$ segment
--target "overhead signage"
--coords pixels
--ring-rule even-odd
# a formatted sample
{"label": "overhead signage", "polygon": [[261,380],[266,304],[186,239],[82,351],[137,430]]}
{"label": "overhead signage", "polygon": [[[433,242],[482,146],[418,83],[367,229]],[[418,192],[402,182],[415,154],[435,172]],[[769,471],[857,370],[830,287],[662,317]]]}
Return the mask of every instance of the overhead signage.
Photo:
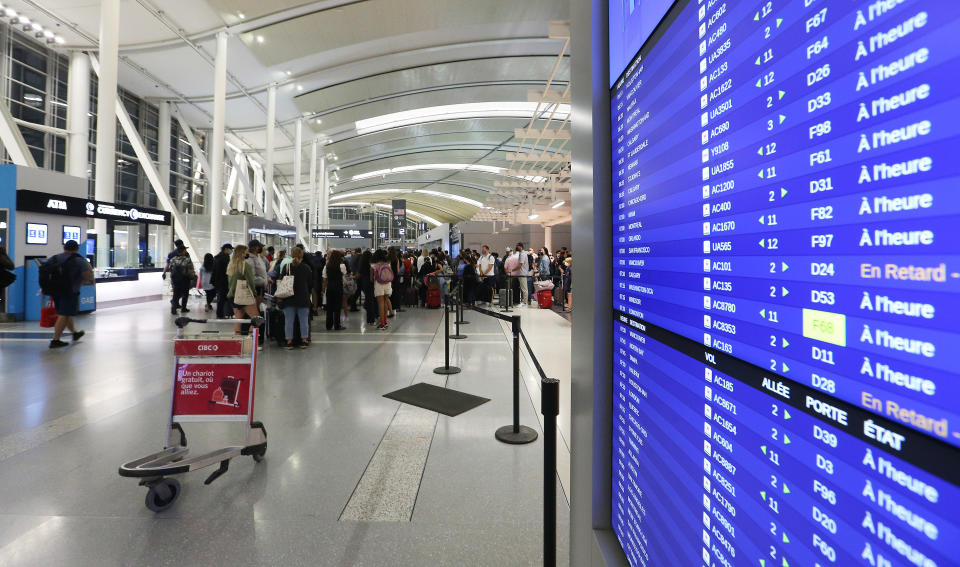
{"label": "overhead signage", "polygon": [[171,225],[171,213],[157,209],[137,207],[87,199],[57,195],[28,190],[17,190],[17,210],[31,212],[77,217],[83,217],[134,222],[149,224]]}
{"label": "overhead signage", "polygon": [[426,222],[418,222],[417,225],[417,230],[420,232],[425,232],[429,229]]}
{"label": "overhead signage", "polygon": [[312,238],[347,238],[352,239],[373,238],[373,231],[366,229],[314,229],[312,232]]}
{"label": "overhead signage", "polygon": [[391,214],[392,220],[392,227],[399,229],[403,229],[406,225],[406,201],[403,199],[394,199],[392,202],[392,210]]}

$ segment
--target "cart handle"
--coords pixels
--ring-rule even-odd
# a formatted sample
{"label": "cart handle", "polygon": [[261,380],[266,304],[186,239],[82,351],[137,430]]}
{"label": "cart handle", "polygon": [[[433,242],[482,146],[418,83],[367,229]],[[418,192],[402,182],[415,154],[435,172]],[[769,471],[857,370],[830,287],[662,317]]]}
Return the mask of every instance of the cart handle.
{"label": "cart handle", "polygon": [[196,319],[185,317],[178,317],[175,321],[175,325],[179,328],[185,328],[189,323],[230,325],[239,324],[250,324],[258,328],[262,326],[265,321],[263,317],[256,317],[249,319]]}

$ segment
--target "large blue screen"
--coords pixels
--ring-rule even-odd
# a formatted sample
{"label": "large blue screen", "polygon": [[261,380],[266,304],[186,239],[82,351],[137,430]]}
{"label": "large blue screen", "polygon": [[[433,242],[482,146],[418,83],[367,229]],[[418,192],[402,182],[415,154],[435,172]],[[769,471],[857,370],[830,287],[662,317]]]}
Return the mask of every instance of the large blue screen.
{"label": "large blue screen", "polygon": [[677,0],[614,82],[611,92],[614,320],[612,525],[632,566],[960,566],[960,338],[960,11],[960,0]]}

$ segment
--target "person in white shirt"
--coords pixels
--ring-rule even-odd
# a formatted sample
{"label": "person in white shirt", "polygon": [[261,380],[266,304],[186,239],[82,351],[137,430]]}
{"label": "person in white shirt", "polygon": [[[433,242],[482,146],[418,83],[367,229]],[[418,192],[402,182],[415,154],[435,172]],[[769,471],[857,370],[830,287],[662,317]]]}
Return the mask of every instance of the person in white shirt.
{"label": "person in white shirt", "polygon": [[477,262],[477,271],[482,284],[483,296],[488,304],[492,304],[493,291],[496,285],[495,272],[495,259],[490,253],[488,245],[482,245],[482,253]]}
{"label": "person in white shirt", "polygon": [[529,264],[528,254],[525,250],[522,242],[517,244],[516,251],[518,258],[518,264],[510,275],[516,276],[519,281],[521,298],[521,306],[529,304],[530,295],[528,290]]}

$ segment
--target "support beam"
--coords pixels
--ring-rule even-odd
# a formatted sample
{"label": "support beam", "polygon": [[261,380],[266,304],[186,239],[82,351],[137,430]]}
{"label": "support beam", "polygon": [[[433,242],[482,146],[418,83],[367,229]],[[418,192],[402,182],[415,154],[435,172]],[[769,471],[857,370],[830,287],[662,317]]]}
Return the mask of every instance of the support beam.
{"label": "support beam", "polygon": [[317,196],[318,191],[317,176],[318,140],[315,136],[311,146],[310,177],[310,181],[309,212],[308,223],[306,227],[309,232],[307,237],[311,243],[316,243],[312,236],[312,230],[317,227]]}
{"label": "support beam", "polygon": [[214,75],[214,98],[213,102],[214,110],[210,164],[211,168],[208,174],[209,184],[207,188],[207,207],[210,217],[210,249],[219,249],[222,238],[222,210],[221,199],[225,138],[225,109],[228,35],[224,30],[217,34],[217,46]]}
{"label": "support beam", "polygon": [[[114,202],[116,198],[116,177],[117,171],[116,140],[116,116],[118,67],[119,31],[119,12],[120,0],[101,0],[100,5],[100,17],[98,101],[96,147],[95,189],[94,198],[101,201]],[[99,267],[109,266],[110,237],[107,233],[107,222],[103,219],[95,219],[94,224],[97,235],[97,263]],[[148,156],[146,162],[152,164]]]}
{"label": "support beam", "polygon": [[545,241],[544,245],[548,252],[553,251],[552,230],[552,226],[544,226],[544,235]]}
{"label": "support beam", "polygon": [[571,157],[569,152],[546,153],[548,152],[537,153],[519,152],[518,153],[508,152],[505,157],[509,161],[524,161],[541,162],[546,164],[560,162],[566,162],[570,161]]}
{"label": "support beam", "polygon": [[[329,204],[330,200],[329,189],[329,178],[325,152],[320,156],[319,167],[319,189],[320,197],[319,210],[317,224],[318,228],[329,228]],[[327,239],[321,239],[320,244],[321,248],[325,253],[328,243]]]}
{"label": "support beam", "polygon": [[194,160],[198,162],[202,170],[209,176],[211,170],[209,162],[203,149],[199,144],[194,134],[192,129],[183,117],[176,105],[171,105],[171,111],[173,115],[177,120],[180,128],[183,132],[189,143],[192,149]]}
{"label": "support beam", "polygon": [[567,140],[571,139],[571,134],[570,130],[543,129],[523,128],[517,128],[515,131],[515,137],[522,140],[527,139],[554,140]]}
{"label": "support beam", "polygon": [[90,106],[90,68],[89,59],[86,53],[79,51],[72,51],[70,55],[68,77],[68,89],[67,124],[69,132],[67,146],[67,174],[78,177],[89,178],[89,118],[88,114]]}
{"label": "support beam", "polygon": [[303,226],[302,218],[300,215],[301,199],[302,151],[302,142],[303,118],[297,120],[296,126],[294,156],[294,213],[298,221],[298,236],[297,241],[303,243],[306,235],[299,231],[299,227]]}
{"label": "support beam", "polygon": [[255,214],[262,215],[263,209],[256,198],[256,194],[250,182],[249,170],[246,156],[241,152],[233,152],[228,146],[227,150],[231,157],[235,171],[245,198],[251,205],[251,209]]}
{"label": "support beam", "polygon": [[7,151],[13,163],[17,165],[32,167],[38,167],[6,103],[0,105],[0,140]]}
{"label": "support beam", "polygon": [[[176,236],[184,241],[194,262],[198,262],[202,256],[193,241],[182,216],[162,182],[156,167],[152,161],[150,155],[137,130],[121,101],[114,99],[114,115],[110,116],[110,120],[114,122],[118,119],[125,135],[128,139],[143,170],[154,191],[163,210],[170,212],[173,220],[173,227]],[[91,62],[95,72],[100,73],[99,63],[91,54]],[[98,237],[102,234],[98,233]]]}
{"label": "support beam", "polygon": [[269,220],[274,220],[273,195],[271,189],[274,185],[274,157],[275,135],[277,87],[275,82],[268,87],[268,101],[266,135],[266,158],[264,168],[264,174],[265,178],[264,185],[266,189],[264,194],[265,204],[265,212],[264,216]]}
{"label": "support beam", "polygon": [[[170,104],[165,101],[161,101],[158,106],[158,173],[163,186],[169,194],[170,180],[171,140],[171,115]],[[178,195],[173,195],[174,199],[178,198]]]}

